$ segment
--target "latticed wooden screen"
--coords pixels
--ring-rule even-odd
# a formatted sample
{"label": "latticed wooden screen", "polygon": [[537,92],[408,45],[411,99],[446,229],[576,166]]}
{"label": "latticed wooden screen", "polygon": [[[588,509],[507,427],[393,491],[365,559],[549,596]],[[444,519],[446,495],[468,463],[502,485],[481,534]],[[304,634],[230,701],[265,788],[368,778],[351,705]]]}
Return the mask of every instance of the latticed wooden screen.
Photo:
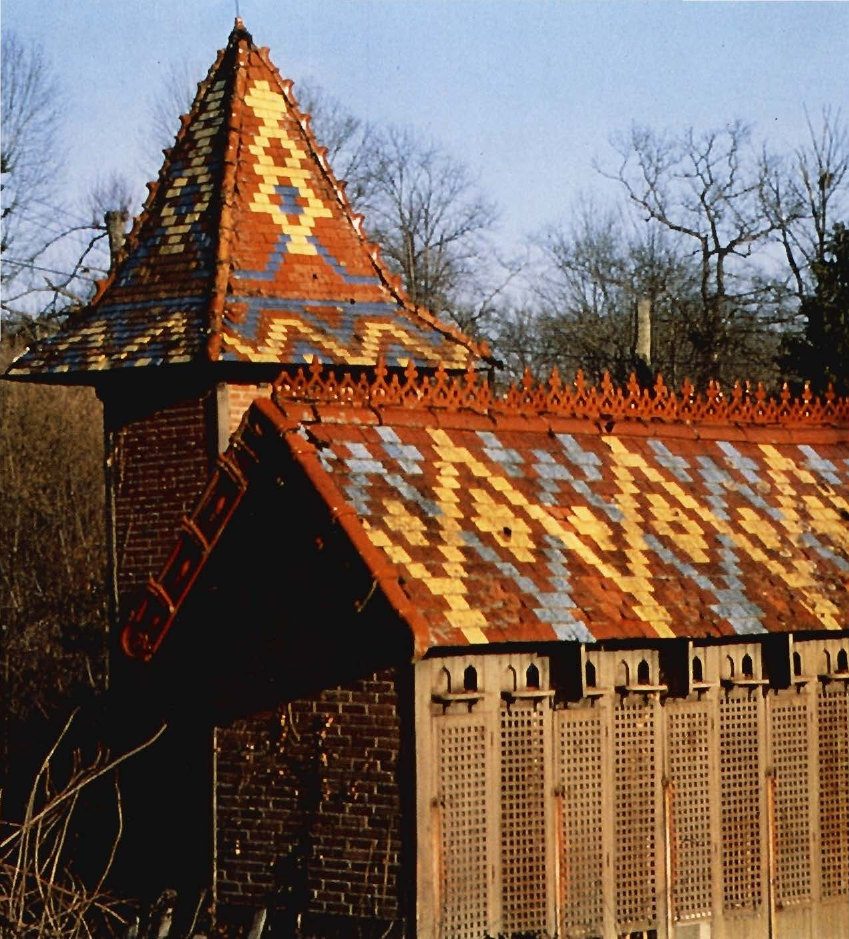
{"label": "latticed wooden screen", "polygon": [[562,930],[565,937],[581,937],[603,934],[603,884],[604,872],[602,766],[604,739],[601,715],[597,709],[560,710],[556,715],[557,779],[561,792],[559,825],[561,832]]}
{"label": "latticed wooden screen", "polygon": [[656,865],[657,861],[656,810],[658,795],[656,780],[656,710],[652,701],[638,702],[627,701],[617,707],[614,714],[615,892],[615,913],[619,930],[651,929],[656,925],[657,912]]}
{"label": "latticed wooden screen", "polygon": [[849,711],[846,687],[842,684],[830,683],[819,690],[817,702],[819,785],[819,817],[821,856],[821,890],[824,897],[849,895]]}
{"label": "latticed wooden screen", "polygon": [[759,752],[759,697],[745,695],[722,698],[719,707],[720,724],[721,824],[723,887],[723,901],[726,910],[759,908],[762,902],[761,807],[760,803],[761,771]]}
{"label": "latticed wooden screen", "polygon": [[502,920],[504,932],[510,935],[515,933],[544,932],[547,926],[548,904],[546,885],[546,802],[545,779],[547,701],[539,708],[528,702],[503,708],[500,715]]}
{"label": "latticed wooden screen", "polygon": [[454,718],[438,722],[438,781],[441,810],[441,844],[439,874],[441,886],[441,935],[458,939],[480,939],[488,930],[490,917],[488,884],[489,868],[486,849],[488,815],[487,794],[486,728],[482,722],[469,718]]}
{"label": "latticed wooden screen", "polygon": [[[521,685],[528,665],[497,653],[487,671],[483,655],[475,659],[478,681],[463,688],[464,664],[447,683],[435,663],[426,696],[428,745],[420,765],[420,889],[430,898],[420,935],[433,939],[482,939],[487,935],[557,934],[567,939],[629,934],[700,931],[711,921],[730,935],[766,934],[771,922],[779,934],[807,929],[842,938],[845,922],[833,923],[834,902],[817,911],[818,896],[830,900],[849,897],[849,693],[840,676],[817,682],[806,676],[781,691],[766,686],[758,666],[720,684],[718,656],[706,663],[715,680],[679,698],[660,687],[617,687],[614,678],[623,653],[596,653],[601,675],[590,696],[579,702],[549,698],[546,666]],[[818,646],[805,651],[807,659],[822,651]],[[724,916],[717,922],[715,904],[721,904]]]}
{"label": "latticed wooden screen", "polygon": [[672,899],[675,919],[681,921],[710,915],[712,903],[711,836],[710,734],[711,720],[709,705],[702,702],[674,702],[667,712],[667,736],[669,779],[671,790]]}
{"label": "latticed wooden screen", "polygon": [[775,781],[775,843],[776,901],[784,906],[809,900],[811,892],[810,770],[808,754],[809,728],[809,710],[806,696],[794,694],[790,696],[770,697],[769,701],[770,733]]}

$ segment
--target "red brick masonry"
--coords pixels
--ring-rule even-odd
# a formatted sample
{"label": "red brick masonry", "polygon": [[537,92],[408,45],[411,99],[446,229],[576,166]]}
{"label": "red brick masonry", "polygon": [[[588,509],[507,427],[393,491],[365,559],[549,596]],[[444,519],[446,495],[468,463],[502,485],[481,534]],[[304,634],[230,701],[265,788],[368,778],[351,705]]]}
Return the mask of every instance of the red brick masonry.
{"label": "red brick masonry", "polygon": [[217,849],[216,898],[219,904],[248,904],[255,907],[268,901],[297,913],[308,910],[316,916],[344,916],[399,923],[402,915],[399,755],[401,740],[398,684],[393,670],[387,670],[285,705],[273,713],[238,720],[216,732],[217,799],[215,820]]}

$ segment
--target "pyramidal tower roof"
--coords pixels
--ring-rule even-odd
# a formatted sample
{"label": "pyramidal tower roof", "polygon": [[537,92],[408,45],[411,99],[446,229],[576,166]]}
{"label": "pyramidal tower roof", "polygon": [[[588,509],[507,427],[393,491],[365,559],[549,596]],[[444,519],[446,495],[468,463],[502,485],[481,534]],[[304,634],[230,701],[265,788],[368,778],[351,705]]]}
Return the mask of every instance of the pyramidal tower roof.
{"label": "pyramidal tower roof", "polygon": [[180,129],[128,239],[123,260],[99,287],[91,305],[69,319],[60,332],[26,351],[9,369],[8,377],[89,383],[105,372],[146,366],[203,362],[300,364],[316,360],[331,365],[373,366],[381,359],[388,365],[460,369],[488,351],[408,300],[399,280],[382,265],[378,249],[369,240],[311,131],[309,116],[299,111],[290,87],[238,19],[225,49],[220,52]]}

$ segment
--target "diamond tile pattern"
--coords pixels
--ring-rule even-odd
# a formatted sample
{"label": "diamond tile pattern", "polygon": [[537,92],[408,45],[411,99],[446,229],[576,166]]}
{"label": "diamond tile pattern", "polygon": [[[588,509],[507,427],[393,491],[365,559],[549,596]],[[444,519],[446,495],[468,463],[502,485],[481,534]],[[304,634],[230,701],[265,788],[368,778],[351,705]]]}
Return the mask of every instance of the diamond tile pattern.
{"label": "diamond tile pattern", "polygon": [[[318,402],[291,415],[290,399],[280,394],[254,402],[223,461],[238,463],[247,488],[255,465],[274,463],[275,472],[295,472],[293,460],[326,502],[393,606],[412,628],[420,655],[432,647],[500,642],[730,636],[847,628],[849,612],[849,447],[843,425],[776,426],[622,422],[615,427],[591,418],[571,420],[494,408],[481,412],[416,404],[361,407]],[[124,642],[131,655],[151,656],[175,617],[184,593],[165,587],[180,557],[179,544],[148,598],[139,602],[128,623]],[[217,472],[191,517],[195,524],[214,505],[236,503],[219,495],[221,472]],[[203,539],[212,548],[225,521]],[[170,614],[158,615],[163,589]]]}
{"label": "diamond tile pattern", "polygon": [[[611,425],[590,418],[568,420],[493,408],[481,413],[412,404],[362,407],[316,402],[293,417],[289,399],[279,394],[274,400],[258,399],[250,409],[224,460],[247,462],[241,471],[249,487],[253,464],[274,463],[275,472],[296,472],[292,460],[322,496],[394,607],[413,629],[419,654],[432,647],[519,641],[743,636],[772,632],[845,629],[849,620],[849,451],[844,426],[697,425],[678,421],[650,424],[640,420]],[[157,580],[173,613],[154,623],[140,602],[128,625],[127,648],[149,657],[173,620],[183,594],[167,588],[168,565]],[[220,499],[215,475],[191,518],[196,519]]]}
{"label": "diamond tile pattern", "polygon": [[596,432],[560,434],[463,428],[318,424],[308,430],[320,448],[322,465],[355,508],[369,538],[399,570],[403,588],[430,624],[435,644],[518,640],[737,635],[777,631],[845,628],[849,614],[845,585],[849,576],[849,527],[843,514],[849,509],[849,448],[840,444],[799,445],[614,436]]}
{"label": "diamond tile pattern", "polygon": [[396,279],[386,271],[329,168],[309,128],[309,118],[298,110],[290,87],[239,23],[200,90],[127,243],[126,259],[100,289],[98,297],[55,336],[25,353],[10,370],[10,376],[80,375],[118,368],[211,360],[286,364],[312,362],[368,367],[382,358],[387,365],[462,368],[481,353],[471,340],[409,303]]}

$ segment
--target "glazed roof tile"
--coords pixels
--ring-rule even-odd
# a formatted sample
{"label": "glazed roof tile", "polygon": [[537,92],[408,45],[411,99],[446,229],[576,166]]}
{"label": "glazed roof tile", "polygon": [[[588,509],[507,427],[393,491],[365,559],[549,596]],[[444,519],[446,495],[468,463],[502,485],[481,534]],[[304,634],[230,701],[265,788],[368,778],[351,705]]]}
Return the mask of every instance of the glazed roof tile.
{"label": "glazed roof tile", "polygon": [[[414,634],[419,653],[438,646],[555,640],[590,642],[622,638],[722,637],[849,628],[849,401],[770,401],[762,396],[633,394],[609,390],[559,393],[559,406],[528,403],[545,391],[525,387],[496,400],[475,377],[386,383],[384,375],[342,389],[334,377],[322,379],[316,370],[278,390],[278,402],[255,402],[225,462],[242,460],[247,488],[252,461],[274,463],[274,472],[305,473]],[[128,635],[129,649],[147,655],[180,604],[170,593],[158,626],[151,626],[146,601],[136,610]],[[293,421],[291,400],[311,383],[312,404]],[[215,479],[197,511],[219,499]]]}
{"label": "glazed roof tile", "polygon": [[361,217],[354,213],[310,129],[309,116],[300,112],[288,82],[282,79],[264,49],[257,48],[239,21],[196,97],[128,240],[123,262],[99,288],[95,300],[52,337],[24,353],[9,371],[9,377],[63,376],[89,382],[101,371],[140,366],[205,361],[293,364],[313,361],[348,366],[373,366],[380,359],[397,366],[461,368],[487,351],[422,308],[414,307],[364,234]]}

